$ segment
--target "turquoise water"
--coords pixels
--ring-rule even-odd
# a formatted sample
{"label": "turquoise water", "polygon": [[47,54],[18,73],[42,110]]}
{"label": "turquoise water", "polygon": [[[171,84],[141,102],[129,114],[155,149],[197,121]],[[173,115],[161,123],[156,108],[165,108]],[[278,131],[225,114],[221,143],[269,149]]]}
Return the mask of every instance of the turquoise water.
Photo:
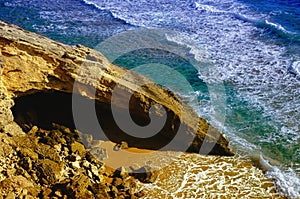
{"label": "turquoise water", "polygon": [[[133,1],[68,0],[64,1],[0,0],[0,19],[65,43],[74,45],[79,43],[96,49],[99,44],[114,35],[129,30],[135,30],[141,27],[152,28],[162,28],[176,31],[177,34],[167,34],[163,41],[184,50],[187,55],[183,57],[165,50],[155,49],[138,49],[125,54],[112,61],[119,65],[132,69],[138,66],[154,63],[166,65],[184,76],[193,88],[193,93],[186,93],[183,87],[178,87],[179,83],[171,77],[161,71],[160,82],[173,83],[171,87],[188,101],[197,98],[199,103],[192,105],[199,115],[205,118],[222,130],[231,142],[232,147],[238,154],[258,160],[268,168],[267,176],[275,179],[278,186],[283,194],[292,197],[300,196],[300,61],[300,3],[296,0],[281,1],[269,0],[250,1],[238,0],[219,0],[215,1],[203,0],[182,1],[178,0],[172,1]],[[212,97],[210,87],[216,83],[223,88],[219,91],[215,90],[215,94],[225,95],[225,108],[220,110],[226,121],[212,115]],[[191,63],[192,58],[198,63],[196,67]],[[207,75],[212,65],[214,70],[212,74]],[[149,74],[152,68],[148,68]]]}

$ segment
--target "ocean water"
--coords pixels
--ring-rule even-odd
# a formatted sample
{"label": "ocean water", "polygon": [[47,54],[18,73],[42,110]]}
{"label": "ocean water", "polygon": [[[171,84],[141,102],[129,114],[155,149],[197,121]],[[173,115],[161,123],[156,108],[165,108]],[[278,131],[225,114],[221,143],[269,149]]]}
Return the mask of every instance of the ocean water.
{"label": "ocean water", "polygon": [[[278,189],[283,195],[293,198],[300,197],[300,19],[300,0],[294,0],[191,0],[187,1],[175,0],[128,0],[124,1],[116,0],[67,0],[63,1],[53,0],[0,0],[0,20],[15,24],[27,29],[71,45],[79,43],[94,48],[103,41],[119,33],[140,28],[161,28],[177,32],[173,34],[165,34],[165,42],[171,42],[186,50],[187,55],[202,63],[195,69],[190,63],[171,53],[157,50],[137,50],[129,54],[125,54],[113,61],[117,64],[130,68],[149,63],[157,63],[166,64],[184,75],[195,91],[187,94],[178,88],[178,93],[187,98],[197,98],[200,104],[192,104],[197,113],[222,130],[231,143],[231,147],[240,155],[254,159],[267,170],[266,175],[275,180]],[[210,88],[216,83],[222,82],[226,96],[226,106],[222,112],[225,117],[225,122],[213,116],[211,109],[206,108],[211,106],[211,97]],[[212,74],[206,75],[212,64],[214,69]],[[176,79],[172,81],[176,88]],[[163,74],[161,79],[166,78]]]}

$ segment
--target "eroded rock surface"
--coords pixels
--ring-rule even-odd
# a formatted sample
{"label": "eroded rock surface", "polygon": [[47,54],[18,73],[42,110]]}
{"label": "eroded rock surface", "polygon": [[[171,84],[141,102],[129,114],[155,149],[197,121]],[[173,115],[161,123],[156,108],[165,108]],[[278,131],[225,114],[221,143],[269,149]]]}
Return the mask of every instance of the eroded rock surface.
{"label": "eroded rock surface", "polygon": [[[166,145],[172,140],[177,143],[168,148],[170,150],[187,150],[195,152],[199,151],[205,137],[207,143],[216,143],[209,154],[230,155],[231,153],[228,147],[228,143],[220,133],[212,127],[203,119],[198,117],[196,113],[189,107],[182,103],[176,95],[157,86],[148,79],[132,72],[110,64],[100,53],[88,48],[82,46],[70,47],[35,34],[23,30],[17,27],[0,23],[0,34],[1,66],[2,101],[4,110],[0,114],[3,129],[7,124],[14,122],[10,109],[13,104],[12,100],[23,96],[41,92],[50,92],[54,90],[66,93],[74,93],[97,101],[101,110],[106,109],[105,117],[105,121],[102,127],[106,134],[109,135],[110,139],[116,142],[126,141],[129,145],[144,148],[150,148],[159,149]],[[120,112],[129,109],[133,118],[139,123],[150,122],[149,113],[149,108],[154,107],[154,112],[157,117],[163,117],[164,114],[163,109],[155,108],[154,104],[160,104],[165,108],[167,116],[167,120],[158,134],[148,139],[142,139],[130,136],[121,130],[115,123],[110,108],[113,91],[117,99],[114,105]],[[129,103],[124,98],[128,93],[132,96]],[[178,128],[181,128],[182,135],[176,135]],[[116,84],[119,87],[118,92],[114,92]],[[144,85],[138,88],[137,85]]]}
{"label": "eroded rock surface", "polygon": [[116,171],[106,168],[103,163],[86,149],[81,140],[78,132],[71,131],[69,128],[53,123],[52,130],[46,130],[33,126],[31,130],[25,135],[10,137],[5,137],[4,133],[1,138],[7,142],[2,144],[4,154],[2,154],[1,164],[0,193],[2,197],[11,197],[20,198],[24,197],[31,198],[107,198],[113,197],[136,198],[144,193],[136,187],[136,179],[128,175],[118,176],[118,183],[113,183],[116,179]]}

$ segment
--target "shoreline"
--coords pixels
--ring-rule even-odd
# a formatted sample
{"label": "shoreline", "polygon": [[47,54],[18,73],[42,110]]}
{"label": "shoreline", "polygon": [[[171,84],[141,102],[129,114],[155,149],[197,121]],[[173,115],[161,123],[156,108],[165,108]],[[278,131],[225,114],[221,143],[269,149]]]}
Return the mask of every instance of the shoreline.
{"label": "shoreline", "polygon": [[[12,113],[11,109],[16,100],[26,96],[33,97],[37,97],[36,93],[42,93],[38,96],[44,96],[46,91],[48,97],[55,94],[59,103],[69,99],[70,95],[61,93],[70,93],[74,92],[73,85],[74,79],[81,75],[80,86],[76,88],[75,93],[100,102],[99,108],[100,112],[106,111],[106,104],[110,104],[109,98],[105,96],[110,95],[112,82],[116,82],[125,70],[116,66],[112,66],[101,54],[92,50],[82,46],[72,47],[56,42],[14,26],[5,24],[0,22],[0,41],[2,64],[3,69],[1,85],[1,89],[4,99],[1,103],[4,108],[0,114],[1,120],[0,125],[3,134],[9,135],[14,138],[25,136],[26,119],[31,119],[30,124],[41,119],[39,110],[33,108],[29,110],[23,105],[21,114],[18,112]],[[176,158],[180,155],[179,159],[166,164],[166,167],[162,168],[161,173],[168,172],[174,173],[178,172],[178,179],[184,177],[189,170],[192,174],[198,170],[199,175],[191,175],[199,181],[193,181],[193,185],[197,185],[201,180],[201,174],[200,170],[207,171],[211,168],[217,167],[218,172],[209,174],[216,178],[212,186],[205,187],[206,194],[223,195],[226,190],[226,186],[234,186],[228,190],[232,195],[239,190],[241,195],[243,191],[251,195],[275,197],[281,198],[274,190],[274,185],[271,181],[266,179],[260,170],[256,169],[250,164],[242,161],[234,156],[228,147],[228,141],[221,136],[217,141],[216,148],[212,151],[214,156],[202,156],[196,154],[172,151]],[[178,114],[176,98],[170,97],[168,93],[151,83],[151,86],[137,95],[139,100],[144,99],[143,105],[148,107],[152,104],[144,100],[148,98],[166,107],[170,112],[170,117],[182,119]],[[93,58],[93,62],[97,67],[91,69],[97,71],[98,67],[107,69],[110,73],[106,74],[106,78],[99,87],[97,77],[84,74],[78,74],[78,69],[86,59],[87,54]],[[199,118],[200,128],[196,129],[198,142],[195,142],[192,150],[196,151],[205,138],[209,124],[203,119]],[[147,143],[139,143],[135,140],[127,140],[130,146],[135,146],[136,148],[129,148],[128,151],[135,154],[140,152],[149,153],[149,150],[141,150],[137,147],[146,146]],[[188,117],[183,122],[191,132],[194,130],[191,121],[195,120],[195,113],[187,106],[187,113]],[[159,185],[171,190],[176,189],[168,184],[168,175],[164,176],[158,173],[158,178],[166,183]],[[133,89],[137,80],[130,79],[126,79],[124,92]],[[105,149],[110,153],[118,156],[120,151],[113,151],[113,143],[106,143]],[[234,176],[233,181],[224,180],[225,185],[221,190],[217,182],[222,182],[221,176],[225,177]],[[227,173],[221,167],[225,165],[230,170],[238,169],[240,173]],[[247,172],[256,177],[253,180],[257,183],[252,185],[247,178]],[[121,137],[117,134],[112,136],[113,140],[118,142],[124,140],[125,136]],[[137,182],[137,185],[140,189],[152,186],[146,183]],[[98,95],[94,96],[86,91],[95,87]],[[188,194],[191,191],[186,187],[185,193],[183,188],[178,194]],[[172,131],[167,129],[163,134],[164,138],[169,136]],[[150,81],[141,76],[136,77],[141,81],[149,82]],[[109,134],[117,132],[110,126],[108,126]],[[204,162],[206,166],[197,165],[193,165],[196,162]],[[243,187],[239,187],[239,180],[245,183]],[[59,113],[55,113],[53,117],[58,120]],[[194,190],[196,194],[204,193],[203,190],[198,191]],[[38,101],[45,98],[28,98]],[[140,110],[136,110],[137,116],[142,115]],[[251,192],[251,188],[253,189],[257,188],[257,193]],[[68,122],[66,118],[62,118],[61,122]],[[135,108],[140,104],[133,104],[132,107]],[[122,108],[124,101],[118,105]],[[182,145],[191,144],[185,143],[183,138]],[[106,164],[114,164],[114,160]],[[194,166],[193,168],[188,168],[189,164]],[[157,191],[154,195],[156,196],[161,192]],[[178,189],[185,186],[184,182]],[[50,108],[55,108],[56,104],[52,107],[48,104]],[[18,113],[21,119],[17,120]],[[28,132],[34,127],[29,127]],[[160,165],[162,163],[153,161]],[[62,104],[62,108],[67,104]],[[169,153],[166,149],[164,153]],[[124,153],[120,155],[124,158]],[[150,165],[154,168],[156,165]],[[47,103],[51,103],[50,99]],[[47,105],[43,103],[43,107]],[[171,126],[175,124],[171,122]],[[168,158],[171,154],[167,154]],[[197,168],[201,170],[192,169]]]}

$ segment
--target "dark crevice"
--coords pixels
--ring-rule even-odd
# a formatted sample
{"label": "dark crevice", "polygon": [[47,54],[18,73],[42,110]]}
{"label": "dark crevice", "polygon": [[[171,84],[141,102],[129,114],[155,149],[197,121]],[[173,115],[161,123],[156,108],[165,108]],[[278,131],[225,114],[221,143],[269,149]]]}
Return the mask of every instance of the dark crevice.
{"label": "dark crevice", "polygon": [[[120,129],[115,121],[112,113],[111,104],[97,101],[78,95],[74,95],[59,91],[50,91],[46,92],[41,92],[19,97],[15,99],[15,105],[12,109],[15,120],[26,133],[35,125],[41,128],[51,130],[53,122],[67,127],[72,130],[76,129],[83,133],[87,133],[92,135],[93,139],[109,141],[120,143],[125,140],[130,147],[134,147],[157,150],[163,149],[166,150],[198,152],[201,145],[201,140],[194,138],[189,135],[185,134],[189,127],[184,125],[181,126],[180,119],[172,111],[167,111],[167,118],[165,123],[160,132],[150,137],[144,138],[130,135]],[[134,122],[138,125],[147,125],[150,121],[148,113],[142,107],[142,103],[139,99],[132,97],[130,101],[130,114]],[[225,155],[223,148],[216,144],[209,154]],[[179,126],[184,133],[184,135],[176,136]],[[72,110],[72,99],[75,103],[76,111]],[[127,111],[122,108],[116,108],[117,112],[122,112]],[[76,126],[74,121],[76,121]]]}
{"label": "dark crevice", "polygon": [[[173,137],[167,136],[166,132],[170,133],[171,125],[169,121],[159,133],[149,138],[140,138],[134,137],[122,131],[115,122],[113,117],[110,104],[100,102],[78,95],[56,91],[41,92],[20,97],[15,99],[15,105],[12,109],[15,120],[26,133],[34,126],[37,126],[46,129],[51,130],[53,122],[62,125],[63,125],[73,130],[76,129],[84,133],[92,134],[94,139],[108,140],[119,143],[122,141],[126,141],[131,146],[143,148],[153,149],[157,150],[168,144]],[[146,125],[150,122],[148,114],[143,112],[143,109],[137,105],[132,107],[137,107],[134,111],[131,107],[131,115],[133,120],[139,125]],[[76,100],[77,113],[80,112],[77,116],[72,109],[72,98]],[[75,125],[74,116],[79,118],[80,122]],[[140,103],[137,99],[132,99],[131,103]],[[92,107],[95,109],[90,112],[87,107]],[[97,118],[97,124],[91,119],[92,118]],[[117,111],[121,112],[125,110],[118,108]],[[98,130],[100,126],[102,130]],[[95,114],[94,110],[96,111],[96,117]]]}
{"label": "dark crevice", "polygon": [[72,95],[67,93],[54,91],[52,92],[41,92],[22,96],[14,100],[15,104],[12,108],[13,115],[15,120],[26,133],[35,125],[40,127],[44,129],[48,129],[52,128],[52,123],[58,123],[62,125],[66,126],[72,129],[76,129],[72,117]]}

